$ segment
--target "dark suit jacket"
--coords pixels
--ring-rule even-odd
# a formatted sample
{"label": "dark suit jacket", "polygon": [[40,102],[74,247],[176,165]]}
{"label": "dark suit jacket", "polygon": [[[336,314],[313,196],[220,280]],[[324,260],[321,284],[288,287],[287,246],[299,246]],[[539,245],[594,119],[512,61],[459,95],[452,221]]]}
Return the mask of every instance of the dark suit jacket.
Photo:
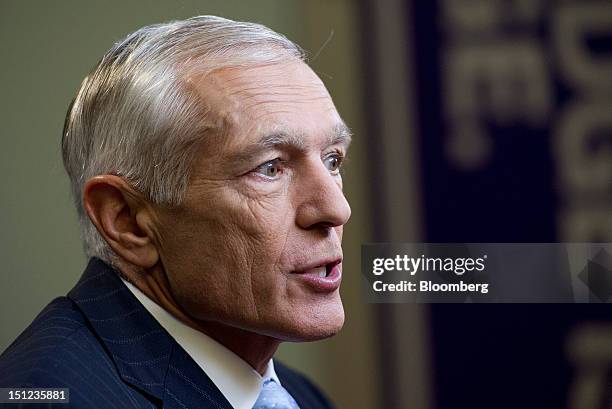
{"label": "dark suit jacket", "polygon": [[[58,404],[57,408],[117,409],[124,408],[205,408],[230,409],[231,405],[196,363],[145,309],[122,282],[113,269],[95,257],[89,263],[80,280],[67,296],[55,299],[37,316],[33,322],[9,347],[0,357],[0,387],[69,387],[70,405]],[[275,360],[275,369],[282,384],[290,392],[302,409],[331,408],[330,404],[316,387],[302,376]],[[16,408],[15,404],[6,404],[10,408]],[[36,406],[28,404],[27,408]]]}

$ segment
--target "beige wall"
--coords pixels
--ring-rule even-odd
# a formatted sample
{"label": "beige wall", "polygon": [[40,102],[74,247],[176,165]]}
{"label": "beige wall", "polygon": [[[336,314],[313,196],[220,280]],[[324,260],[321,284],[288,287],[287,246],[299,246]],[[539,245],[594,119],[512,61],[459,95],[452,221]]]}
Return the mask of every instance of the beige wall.
{"label": "beige wall", "polygon": [[65,111],[82,78],[113,42],[142,25],[200,14],[218,14],[229,18],[261,22],[293,39],[315,55],[333,30],[334,36],[312,65],[327,85],[345,121],[354,129],[356,135],[345,183],[354,214],[345,234],[346,278],[342,287],[348,321],[341,335],[321,343],[282,345],[279,356],[310,375],[332,396],[340,408],[375,408],[378,378],[374,363],[372,318],[359,293],[359,272],[360,245],[368,235],[365,187],[361,182],[363,149],[359,75],[360,60],[355,2],[339,0],[178,1],[161,1],[5,1],[0,4],[0,110],[2,119],[0,142],[0,181],[2,188],[0,207],[0,254],[2,261],[0,272],[0,351],[4,349],[52,298],[65,294],[78,278],[85,263],[81,250],[77,226],[61,161],[59,145]]}

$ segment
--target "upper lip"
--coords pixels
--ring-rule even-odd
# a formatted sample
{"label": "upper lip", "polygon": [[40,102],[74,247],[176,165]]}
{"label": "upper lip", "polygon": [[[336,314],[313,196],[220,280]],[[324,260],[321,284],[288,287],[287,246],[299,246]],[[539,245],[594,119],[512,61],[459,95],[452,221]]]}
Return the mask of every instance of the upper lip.
{"label": "upper lip", "polygon": [[317,267],[326,266],[330,264],[334,266],[342,262],[342,255],[336,256],[323,259],[310,263],[306,265],[301,265],[293,271],[296,273],[303,273],[308,271]]}

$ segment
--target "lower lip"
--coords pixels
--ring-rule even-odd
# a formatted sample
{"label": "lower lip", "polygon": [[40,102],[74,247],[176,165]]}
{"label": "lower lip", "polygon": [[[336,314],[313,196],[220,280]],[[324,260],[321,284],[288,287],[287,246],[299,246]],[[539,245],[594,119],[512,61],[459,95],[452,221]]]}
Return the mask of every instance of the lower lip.
{"label": "lower lip", "polygon": [[308,285],[314,290],[318,292],[332,292],[336,290],[340,287],[342,277],[342,273],[341,262],[332,268],[329,274],[325,277],[321,277],[317,275],[312,274],[296,273],[291,274],[297,277]]}

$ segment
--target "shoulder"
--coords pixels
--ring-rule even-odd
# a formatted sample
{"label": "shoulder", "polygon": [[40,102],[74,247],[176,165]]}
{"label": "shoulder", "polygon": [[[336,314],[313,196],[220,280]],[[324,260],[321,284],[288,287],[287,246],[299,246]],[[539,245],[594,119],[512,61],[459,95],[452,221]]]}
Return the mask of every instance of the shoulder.
{"label": "shoulder", "polygon": [[[73,334],[85,327],[85,322],[82,316],[75,308],[72,302],[65,297],[59,297],[54,300],[43,309],[34,320],[15,340],[0,357],[0,367],[6,368],[13,364],[19,364],[25,353],[32,359],[34,352],[36,356],[43,356],[47,355],[49,351],[57,349],[66,344]],[[6,370],[2,373],[6,374]]]}
{"label": "shoulder", "polygon": [[86,338],[90,335],[83,316],[69,299],[65,297],[59,297],[54,300],[42,310],[30,325],[25,329],[0,357],[0,386],[22,386],[40,384],[41,380],[47,383],[58,377],[58,370],[84,365],[83,356],[90,355],[96,347],[95,343],[89,345]]}
{"label": "shoulder", "polygon": [[97,407],[97,403],[119,392],[123,387],[113,363],[89,327],[83,315],[72,301],[65,297],[59,297],[51,302],[0,356],[0,387],[14,387],[69,388],[71,407],[80,406],[73,403],[82,402],[82,407]]}
{"label": "shoulder", "polygon": [[314,407],[318,408],[331,409],[334,407],[330,401],[320,389],[304,375],[280,362],[276,359],[274,359],[274,367],[276,372],[283,387],[288,390],[295,399],[300,403],[300,400],[308,403],[307,407]]}

